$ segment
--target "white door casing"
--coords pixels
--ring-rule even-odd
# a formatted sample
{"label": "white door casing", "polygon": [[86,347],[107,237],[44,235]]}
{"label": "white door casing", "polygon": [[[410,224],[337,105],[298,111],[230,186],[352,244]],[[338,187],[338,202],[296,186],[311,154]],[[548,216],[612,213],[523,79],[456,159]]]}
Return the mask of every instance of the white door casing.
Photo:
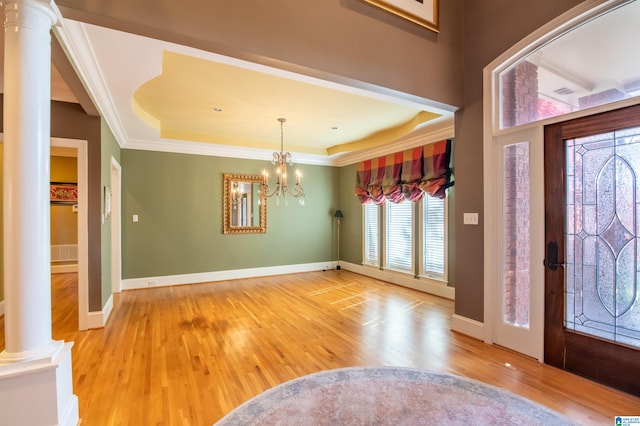
{"label": "white door casing", "polygon": [[[543,136],[542,126],[530,126],[525,129],[509,133],[493,138],[493,143],[490,148],[491,160],[491,180],[485,183],[485,253],[492,254],[485,256],[485,282],[493,284],[485,286],[485,341],[504,346],[542,361],[543,357],[544,321],[544,187]],[[503,209],[505,194],[503,159],[504,147],[525,142],[529,149],[529,233],[528,237],[529,265],[529,327],[518,326],[505,321],[504,300],[505,239],[503,226],[505,214]]]}
{"label": "white door casing", "polygon": [[111,281],[112,293],[121,293],[121,200],[121,167],[115,158],[111,157],[110,179],[111,193]]}

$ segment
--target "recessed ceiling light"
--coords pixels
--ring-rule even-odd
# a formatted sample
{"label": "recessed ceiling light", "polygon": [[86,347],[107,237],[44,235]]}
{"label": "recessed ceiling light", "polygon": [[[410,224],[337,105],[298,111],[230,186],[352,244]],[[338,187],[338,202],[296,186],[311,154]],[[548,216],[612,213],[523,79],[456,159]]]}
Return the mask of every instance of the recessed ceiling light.
{"label": "recessed ceiling light", "polygon": [[222,108],[218,107],[214,107],[213,110],[215,112],[221,112],[223,111]]}

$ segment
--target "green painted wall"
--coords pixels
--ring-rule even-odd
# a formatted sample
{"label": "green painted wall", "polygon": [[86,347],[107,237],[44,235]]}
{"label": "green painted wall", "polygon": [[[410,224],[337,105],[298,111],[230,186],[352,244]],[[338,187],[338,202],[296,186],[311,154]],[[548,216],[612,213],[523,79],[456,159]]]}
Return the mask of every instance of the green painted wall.
{"label": "green painted wall", "polygon": [[[269,199],[267,206],[267,234],[227,235],[222,233],[223,173],[257,174],[270,165],[267,161],[251,160],[133,150],[123,150],[121,154],[122,176],[122,221],[123,279],[208,272],[261,267],[333,261],[333,215],[338,203],[339,171],[334,167],[298,165],[303,174],[303,184],[307,193],[304,206],[300,206],[295,199],[290,198],[288,205],[276,205],[275,199]],[[140,219],[136,224],[132,220],[134,213]]]}
{"label": "green painted wall", "polygon": [[363,222],[362,207],[354,193],[356,172],[356,165],[355,164],[340,168],[340,180],[341,184],[339,193],[340,207],[342,209],[344,216],[341,227],[341,249],[340,254],[341,260],[358,265],[362,263],[362,259],[363,249],[362,244]]}
{"label": "green painted wall", "polygon": [[[121,160],[121,150],[113,134],[104,120],[101,120],[101,186],[103,190],[111,185],[111,160],[112,156],[119,164]],[[101,229],[101,263],[102,267],[101,274],[101,298],[103,307],[111,296],[112,292],[111,277],[111,218],[106,218],[102,224]],[[104,197],[102,197],[101,206],[101,211],[104,212]]]}

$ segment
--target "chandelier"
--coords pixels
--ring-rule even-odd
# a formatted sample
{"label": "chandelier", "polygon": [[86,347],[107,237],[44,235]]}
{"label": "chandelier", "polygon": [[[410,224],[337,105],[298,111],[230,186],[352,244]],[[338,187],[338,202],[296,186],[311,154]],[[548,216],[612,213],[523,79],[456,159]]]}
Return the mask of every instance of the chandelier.
{"label": "chandelier", "polygon": [[288,186],[287,171],[288,166],[293,166],[292,156],[290,152],[284,152],[283,145],[283,125],[287,120],[284,118],[277,118],[280,123],[281,137],[281,147],[280,152],[274,152],[271,163],[275,166],[276,180],[275,185],[272,189],[269,184],[269,175],[265,169],[262,174],[262,182],[260,185],[260,191],[263,196],[270,198],[276,195],[276,202],[278,205],[281,197],[287,205],[286,194],[299,198],[300,205],[304,205],[304,189],[301,184],[301,173],[297,169],[295,173],[295,185],[292,189]]}

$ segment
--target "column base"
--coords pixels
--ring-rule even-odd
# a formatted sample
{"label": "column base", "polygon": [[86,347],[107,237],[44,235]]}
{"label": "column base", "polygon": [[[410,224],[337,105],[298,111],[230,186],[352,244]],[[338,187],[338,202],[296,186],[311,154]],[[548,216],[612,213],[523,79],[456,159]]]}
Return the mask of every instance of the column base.
{"label": "column base", "polygon": [[15,352],[9,352],[5,350],[0,353],[0,368],[4,366],[17,366],[18,368],[22,368],[27,365],[51,362],[56,359],[61,351],[64,350],[65,343],[62,341],[57,341],[51,340],[47,346],[37,348],[31,351]]}
{"label": "column base", "polygon": [[4,357],[4,363],[0,364],[0,411],[6,424],[51,425],[71,426],[79,424],[78,405],[77,396],[73,394],[73,388],[71,354],[72,342],[56,342],[56,350],[50,357],[13,362],[7,362],[7,356]]}

